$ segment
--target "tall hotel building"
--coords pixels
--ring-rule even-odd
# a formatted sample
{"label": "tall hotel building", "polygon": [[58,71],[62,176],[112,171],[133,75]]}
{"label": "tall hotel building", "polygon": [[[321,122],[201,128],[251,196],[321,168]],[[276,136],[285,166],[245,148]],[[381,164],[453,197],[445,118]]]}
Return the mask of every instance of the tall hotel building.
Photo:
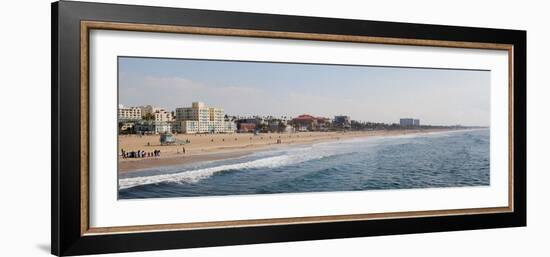
{"label": "tall hotel building", "polygon": [[232,133],[236,131],[236,126],[234,122],[224,120],[224,110],[220,108],[209,107],[201,102],[193,102],[191,107],[176,108],[176,122],[180,123],[180,132],[185,133]]}

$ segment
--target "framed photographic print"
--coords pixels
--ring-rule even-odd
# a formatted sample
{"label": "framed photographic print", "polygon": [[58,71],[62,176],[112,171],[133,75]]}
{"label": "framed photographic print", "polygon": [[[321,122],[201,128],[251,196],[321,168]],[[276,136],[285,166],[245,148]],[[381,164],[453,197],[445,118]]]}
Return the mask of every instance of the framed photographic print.
{"label": "framed photographic print", "polygon": [[526,95],[526,31],[293,16],[61,1],[52,6],[52,254],[72,255],[307,240],[522,226],[526,226]]}

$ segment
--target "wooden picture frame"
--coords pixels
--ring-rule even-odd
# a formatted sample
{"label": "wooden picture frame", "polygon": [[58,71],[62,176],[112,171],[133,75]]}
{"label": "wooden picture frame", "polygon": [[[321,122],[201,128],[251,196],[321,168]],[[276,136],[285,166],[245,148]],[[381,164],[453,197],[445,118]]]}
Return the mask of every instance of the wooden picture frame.
{"label": "wooden picture frame", "polygon": [[[52,3],[52,255],[72,255],[230,245],[354,237],[522,226],[526,225],[526,31],[352,20],[184,9],[61,1]],[[321,41],[367,43],[478,49],[496,49],[508,51],[509,61],[508,157],[509,169],[508,207],[500,207],[357,214],[283,218],[141,225],[135,226],[90,227],[89,170],[89,32],[94,29],[105,30],[174,33],[262,38],[274,38]]]}

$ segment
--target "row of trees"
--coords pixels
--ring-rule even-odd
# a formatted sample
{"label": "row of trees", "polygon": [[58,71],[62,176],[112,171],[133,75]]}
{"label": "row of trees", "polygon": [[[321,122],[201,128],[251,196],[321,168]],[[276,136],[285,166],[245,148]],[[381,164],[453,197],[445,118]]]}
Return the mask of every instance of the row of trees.
{"label": "row of trees", "polygon": [[388,130],[405,129],[403,128],[410,129],[426,129],[449,128],[464,128],[464,126],[457,125],[449,126],[441,126],[425,125],[410,127],[403,127],[399,124],[395,123],[389,124],[385,123],[367,122],[361,122],[353,120],[351,122],[351,130]]}

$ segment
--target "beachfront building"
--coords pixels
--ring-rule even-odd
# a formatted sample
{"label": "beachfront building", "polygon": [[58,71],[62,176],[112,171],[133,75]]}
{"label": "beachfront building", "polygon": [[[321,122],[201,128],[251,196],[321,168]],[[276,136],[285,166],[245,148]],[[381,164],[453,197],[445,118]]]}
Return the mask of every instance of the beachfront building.
{"label": "beachfront building", "polygon": [[171,130],[171,132],[176,134],[181,132],[182,131],[181,128],[181,122],[178,122],[174,120],[167,123],[170,124]]}
{"label": "beachfront building", "polygon": [[241,133],[255,132],[256,131],[257,125],[254,123],[238,123],[238,132]]}
{"label": "beachfront building", "polygon": [[180,133],[231,133],[236,132],[237,128],[234,122],[225,120],[224,110],[221,108],[209,107],[201,102],[193,102],[191,107],[186,107],[176,108],[176,122],[180,123]]}
{"label": "beachfront building", "polygon": [[170,122],[161,121],[147,120],[142,120],[140,121],[135,123],[133,129],[134,127],[134,132],[138,134],[151,134],[168,133],[172,131]]}
{"label": "beachfront building", "polygon": [[142,117],[142,113],[140,108],[138,107],[126,107],[122,105],[118,105],[118,120],[121,121],[136,120],[140,120]]}
{"label": "beachfront building", "polygon": [[316,117],[306,114],[302,114],[304,115],[300,115],[297,117],[292,119],[289,123],[290,124],[298,131],[302,132],[307,131],[327,131],[330,125],[330,119],[322,117]]}
{"label": "beachfront building", "polygon": [[420,125],[420,121],[419,119],[407,118],[401,118],[399,123],[401,127],[419,127]]}

